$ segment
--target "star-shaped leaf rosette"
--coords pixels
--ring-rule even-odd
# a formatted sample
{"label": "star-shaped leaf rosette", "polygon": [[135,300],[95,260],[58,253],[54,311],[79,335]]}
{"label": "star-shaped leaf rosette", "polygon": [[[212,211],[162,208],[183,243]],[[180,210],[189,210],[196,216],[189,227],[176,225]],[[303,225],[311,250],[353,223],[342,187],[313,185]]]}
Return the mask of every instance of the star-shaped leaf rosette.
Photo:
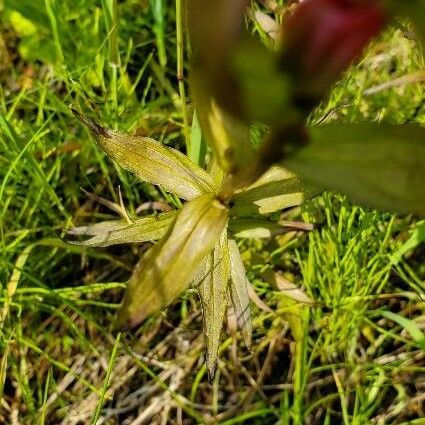
{"label": "star-shaped leaf rosette", "polygon": [[300,204],[304,197],[314,194],[314,189],[303,185],[299,179],[282,167],[274,166],[253,184],[243,190],[223,193],[223,173],[219,167],[213,166],[210,173],[199,167],[180,152],[150,138],[135,136],[103,128],[74,109],[73,114],[87,127],[99,146],[119,165],[135,174],[142,181],[154,184],[186,201],[181,209],[130,220],[113,220],[70,229],[69,233],[76,236],[90,236],[86,240],[74,243],[88,247],[105,247],[117,244],[158,241],[143,255],[130,278],[123,302],[116,319],[116,327],[122,329],[132,328],[142,322],[148,315],[160,311],[172,302],[190,285],[197,289],[202,303],[208,369],[210,378],[214,375],[221,330],[229,304],[232,308],[247,347],[251,342],[251,325],[247,278],[235,238],[267,238],[293,230],[291,223],[280,223],[267,218],[271,213]]}
{"label": "star-shaped leaf rosette", "polygon": [[[296,205],[318,191],[312,187],[341,191],[364,205],[402,213],[425,214],[425,127],[417,124],[398,126],[388,123],[336,123],[315,126],[307,125],[308,117],[317,105],[326,99],[333,85],[352,62],[358,59],[371,40],[378,35],[398,16],[410,18],[416,26],[419,47],[425,42],[424,0],[305,0],[297,4],[283,20],[282,30],[274,49],[263,46],[244,29],[245,15],[251,3],[247,0],[192,0],[187,4],[191,51],[190,84],[197,116],[204,136],[213,154],[208,172],[196,165],[181,153],[149,138],[137,137],[105,129],[74,110],[75,115],[90,131],[99,145],[112,159],[144,181],[155,184],[187,201],[180,210],[134,220],[106,222],[73,229],[72,234],[92,236],[82,245],[91,246],[106,246],[118,243],[157,241],[142,258],[131,277],[117,320],[118,327],[133,327],[148,316],[170,304],[191,284],[198,289],[203,309],[208,371],[213,376],[217,357],[220,332],[228,305],[232,305],[247,345],[252,340],[247,281],[235,237],[269,237],[286,231],[282,223],[270,221],[268,214]],[[257,121],[269,129],[257,149],[251,143],[250,126]]]}

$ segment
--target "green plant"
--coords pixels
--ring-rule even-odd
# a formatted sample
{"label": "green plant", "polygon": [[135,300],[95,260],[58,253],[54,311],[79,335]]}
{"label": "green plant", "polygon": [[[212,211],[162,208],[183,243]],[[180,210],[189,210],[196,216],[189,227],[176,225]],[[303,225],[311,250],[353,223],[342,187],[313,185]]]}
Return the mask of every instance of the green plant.
{"label": "green plant", "polygon": [[304,197],[314,193],[314,189],[303,185],[301,181],[282,167],[273,167],[252,185],[234,193],[222,192],[223,174],[213,161],[209,173],[190,161],[185,155],[150,138],[133,136],[104,128],[73,109],[73,113],[89,130],[98,144],[112,159],[144,181],[161,186],[165,190],[187,201],[180,210],[161,213],[131,220],[121,205],[123,220],[109,221],[71,229],[70,234],[91,237],[87,240],[78,243],[84,246],[101,247],[124,243],[137,243],[160,240],[144,254],[131,276],[121,309],[118,313],[116,327],[121,328],[133,327],[143,321],[147,316],[160,310],[176,299],[190,284],[198,290],[202,303],[204,319],[204,331],[207,350],[207,365],[210,377],[214,375],[221,329],[230,300],[246,344],[251,345],[251,322],[249,310],[248,282],[235,237],[251,238],[268,237],[286,232],[292,225],[270,219],[268,215],[285,208],[298,205]]}
{"label": "green plant", "polygon": [[[425,188],[421,183],[425,177],[425,146],[422,141],[425,129],[417,125],[405,126],[342,123],[320,126],[306,126],[306,119],[320,101],[327,96],[332,84],[392,18],[394,12],[379,2],[371,4],[343,0],[309,0],[299,6],[287,22],[279,53],[263,47],[239,27],[248,2],[240,0],[232,3],[230,17],[227,1],[207,2],[200,0],[190,3],[190,31],[193,50],[191,83],[201,130],[213,152],[209,173],[193,163],[184,155],[151,139],[132,136],[103,128],[75,110],[74,114],[90,131],[99,145],[111,158],[143,180],[157,185],[187,201],[180,210],[131,221],[122,206],[124,221],[102,223],[72,230],[74,234],[93,236],[83,244],[103,246],[119,243],[159,240],[144,256],[134,271],[116,322],[117,327],[132,327],[170,303],[192,282],[199,292],[203,306],[208,369],[211,377],[214,373],[220,333],[229,298],[232,304],[248,345],[250,340],[246,279],[234,236],[257,236],[265,231],[266,236],[282,231],[282,227],[260,216],[299,204],[302,200],[317,191],[287,170],[292,170],[308,182],[320,187],[340,190],[363,203],[384,209],[425,214]],[[257,150],[252,145],[250,127],[251,122],[261,122],[270,128]],[[200,158],[195,142],[189,139],[185,115],[185,137],[190,157]],[[181,4],[178,8],[179,36],[179,76],[182,71]],[[323,22],[329,18],[338,22],[328,29]],[[341,46],[335,46],[334,39],[342,35]],[[314,37],[320,37],[323,43],[317,47]],[[184,87],[180,82],[180,94],[184,97]],[[299,52],[301,44],[306,47],[304,54]],[[229,297],[227,283],[231,280]]]}
{"label": "green plant", "polygon": [[[231,8],[225,0],[211,2],[200,0],[191,2],[190,19],[193,50],[192,67],[192,89],[203,129],[223,168],[228,174],[229,192],[250,183],[274,163],[279,163],[307,181],[321,188],[336,190],[365,205],[395,212],[425,214],[425,187],[422,183],[425,178],[425,127],[416,124],[399,126],[388,123],[334,123],[317,126],[309,124],[308,117],[328,95],[332,85],[354,60],[358,59],[368,43],[399,16],[409,16],[415,22],[418,33],[418,46],[425,26],[423,2],[411,2],[408,7],[403,1],[307,0],[298,5],[285,21],[277,48],[266,48],[242,27],[242,21],[249,2],[242,0],[232,2]],[[252,121],[269,125],[269,131],[257,151],[251,148],[248,128]]]}

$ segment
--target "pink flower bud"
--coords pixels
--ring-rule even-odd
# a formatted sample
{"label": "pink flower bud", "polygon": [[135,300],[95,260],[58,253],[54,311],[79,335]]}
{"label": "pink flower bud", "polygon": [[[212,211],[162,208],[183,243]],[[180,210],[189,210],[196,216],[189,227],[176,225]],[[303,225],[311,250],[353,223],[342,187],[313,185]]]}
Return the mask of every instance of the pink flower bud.
{"label": "pink flower bud", "polygon": [[284,50],[282,58],[295,74],[296,78],[300,77],[316,92],[325,90],[354,60],[358,59],[369,42],[374,37],[382,30],[387,20],[385,11],[379,0],[304,0],[287,20],[284,26]]}

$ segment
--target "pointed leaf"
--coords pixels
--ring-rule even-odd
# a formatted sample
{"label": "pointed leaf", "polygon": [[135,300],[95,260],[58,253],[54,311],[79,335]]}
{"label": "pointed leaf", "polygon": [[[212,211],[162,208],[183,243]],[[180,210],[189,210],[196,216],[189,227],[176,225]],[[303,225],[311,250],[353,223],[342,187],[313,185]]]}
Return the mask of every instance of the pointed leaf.
{"label": "pointed leaf", "polygon": [[288,168],[298,173],[301,177],[325,188],[337,190],[345,193],[353,199],[369,206],[380,208],[385,210],[425,215],[425,127],[411,125],[399,126],[384,124],[360,124],[356,125],[342,124],[333,124],[310,129],[311,141],[306,147],[299,150],[285,162]]}
{"label": "pointed leaf", "polygon": [[118,244],[129,243],[139,243],[161,239],[166,234],[176,217],[178,211],[174,211],[147,217],[136,219],[133,223],[129,223],[123,220],[118,220],[102,222],[87,226],[83,226],[71,229],[67,233],[78,236],[93,236],[85,241],[74,242],[70,242],[77,245],[95,247],[105,247]]}
{"label": "pointed leaf", "polygon": [[129,282],[122,306],[118,313],[116,327],[133,327],[142,321],[150,314],[162,309],[174,300],[188,285],[194,277],[204,257],[212,251],[216,242],[227,223],[227,209],[218,202],[212,194],[206,194],[185,204],[178,215],[174,224],[166,236],[158,243],[150,249],[137,265]]}
{"label": "pointed leaf", "polygon": [[403,244],[400,248],[392,254],[391,259],[391,264],[397,264],[407,252],[414,250],[418,245],[422,244],[425,240],[425,222],[420,220],[415,226],[411,233],[409,239],[405,242]]}
{"label": "pointed leaf", "polygon": [[410,335],[416,344],[423,350],[425,350],[425,335],[422,331],[419,325],[412,320],[408,319],[405,317],[390,311],[381,311],[382,316],[398,324],[406,330]]}
{"label": "pointed leaf", "polygon": [[229,259],[229,254],[227,246],[227,231],[225,230],[221,235],[214,248],[214,251],[209,255],[198,273],[198,284],[197,286],[202,305],[204,325],[204,335],[206,347],[206,363],[210,380],[214,378],[220,341],[220,336],[228,303],[228,283],[230,274]]}
{"label": "pointed leaf", "polygon": [[162,145],[161,143],[149,138],[136,136],[104,128],[75,110],[72,110],[74,114],[89,130],[100,147],[115,161],[124,168],[132,172],[141,180],[160,186],[166,191],[173,193],[183,199],[191,200],[205,193],[214,192],[214,188],[212,180],[208,173],[199,167],[179,151]]}
{"label": "pointed leaf", "polygon": [[245,269],[240,255],[238,246],[234,240],[230,239],[228,242],[231,270],[231,279],[230,290],[232,303],[239,329],[240,327],[246,346],[250,347],[252,339],[252,328],[247,280]]}
{"label": "pointed leaf", "polygon": [[305,199],[317,193],[317,190],[304,183],[283,167],[278,166],[274,166],[262,176],[259,180],[249,187],[237,193],[234,198],[234,204],[231,211],[232,215],[238,215],[245,216],[255,214],[266,214],[298,205]]}
{"label": "pointed leaf", "polygon": [[194,111],[193,116],[191,130],[190,143],[187,154],[190,159],[196,164],[200,166],[203,166],[205,162],[205,158],[207,151],[207,147],[205,139],[202,133],[202,131],[197,115],[196,111]]}

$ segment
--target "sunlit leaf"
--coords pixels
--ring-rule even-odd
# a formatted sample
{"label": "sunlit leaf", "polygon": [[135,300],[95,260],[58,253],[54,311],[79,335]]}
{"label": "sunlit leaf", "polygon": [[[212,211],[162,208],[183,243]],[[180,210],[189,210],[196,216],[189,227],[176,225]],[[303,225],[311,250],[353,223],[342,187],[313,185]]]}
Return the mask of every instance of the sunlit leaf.
{"label": "sunlit leaf", "polygon": [[197,115],[196,111],[194,111],[191,129],[190,143],[187,154],[190,159],[196,164],[203,167],[205,160],[205,156],[207,151],[207,147],[205,139],[202,133],[202,131]]}
{"label": "sunlit leaf", "polygon": [[256,23],[261,29],[265,33],[272,39],[276,41],[278,40],[281,30],[282,29],[278,22],[267,14],[260,10],[256,10],[253,15],[253,17]]}
{"label": "sunlit leaf", "polygon": [[323,188],[336,190],[347,194],[354,200],[370,206],[396,212],[425,214],[425,127],[411,125],[399,126],[383,124],[379,125],[373,124],[333,124],[310,128],[311,142],[285,161],[286,166],[304,178]]}
{"label": "sunlit leaf", "polygon": [[204,335],[206,347],[206,363],[210,380],[214,378],[220,341],[220,336],[228,303],[228,283],[230,275],[229,255],[227,243],[227,231],[225,230],[221,235],[215,246],[213,251],[203,263],[203,267],[199,270],[197,278],[194,283],[197,287],[201,299],[204,324]]}
{"label": "sunlit leaf", "polygon": [[215,186],[215,187],[220,188],[222,187],[225,175],[224,171],[219,164],[215,156],[212,156],[207,168],[210,175],[214,182]]}
{"label": "sunlit leaf", "polygon": [[409,238],[398,250],[393,253],[391,257],[391,261],[393,264],[397,264],[407,252],[414,250],[417,246],[425,242],[425,221],[417,222],[414,229],[413,229]]}
{"label": "sunlit leaf", "polygon": [[239,249],[235,241],[231,239],[228,242],[228,244],[231,268],[231,276],[230,291],[232,303],[238,326],[241,330],[246,346],[250,347],[252,339],[252,327],[250,310],[247,278],[242,260],[240,256]]}
{"label": "sunlit leaf", "polygon": [[214,192],[212,180],[208,173],[199,167],[179,151],[162,145],[161,143],[149,138],[135,136],[112,130],[106,129],[97,124],[77,111],[72,109],[75,116],[86,126],[102,149],[122,167],[132,172],[139,178],[144,181],[161,186],[165,190],[187,200],[193,199],[205,193]]}
{"label": "sunlit leaf", "polygon": [[278,313],[281,314],[285,321],[288,323],[295,342],[300,343],[306,335],[309,318],[309,307],[305,304],[299,302],[287,297],[280,297],[278,304]]}
{"label": "sunlit leaf", "polygon": [[274,166],[259,179],[259,180],[249,187],[237,193],[234,198],[234,204],[232,210],[232,214],[245,216],[255,214],[266,214],[290,207],[298,205],[305,199],[318,192],[308,184],[306,184],[282,167]]}
{"label": "sunlit leaf", "polygon": [[188,285],[193,279],[204,257],[212,251],[227,222],[227,209],[218,202],[212,194],[206,194],[185,204],[178,215],[176,221],[164,238],[150,249],[140,261],[131,276],[122,306],[118,313],[116,324],[118,328],[135,326],[150,314],[160,310],[173,301]]}
{"label": "sunlit leaf", "polygon": [[229,229],[236,237],[243,238],[251,239],[262,238],[270,238],[287,232],[293,229],[286,227],[280,225],[275,222],[270,221],[266,219],[256,218],[238,218],[230,220],[229,225]]}
{"label": "sunlit leaf", "polygon": [[266,304],[262,300],[257,294],[255,290],[249,281],[247,281],[248,292],[250,300],[256,305],[259,309],[268,313],[273,313],[273,310]]}
{"label": "sunlit leaf", "polygon": [[206,90],[204,85],[200,82],[196,81],[196,74],[193,75],[192,82],[192,86],[193,94],[197,108],[198,117],[207,141],[209,145],[212,149],[219,164],[224,171],[233,175],[241,174],[246,166],[253,160],[254,152],[250,139],[250,134],[248,125],[240,121],[231,115],[219,106],[216,101]]}
{"label": "sunlit leaf", "polygon": [[98,247],[104,247],[117,244],[130,243],[137,243],[158,240],[164,236],[176,217],[177,212],[175,211],[165,213],[147,217],[136,219],[133,223],[129,223],[124,220],[120,220],[108,221],[86,226],[77,227],[68,231],[69,234],[77,236],[93,236],[86,240],[72,243],[83,246]]}
{"label": "sunlit leaf", "polygon": [[305,292],[292,282],[289,281],[279,274],[274,272],[274,281],[277,287],[282,293],[286,297],[298,302],[306,304],[313,304],[314,302]]}
{"label": "sunlit leaf", "polygon": [[382,316],[398,324],[404,328],[410,335],[416,344],[423,350],[425,350],[425,335],[422,331],[418,324],[413,321],[406,318],[398,314],[388,311],[381,311]]}

